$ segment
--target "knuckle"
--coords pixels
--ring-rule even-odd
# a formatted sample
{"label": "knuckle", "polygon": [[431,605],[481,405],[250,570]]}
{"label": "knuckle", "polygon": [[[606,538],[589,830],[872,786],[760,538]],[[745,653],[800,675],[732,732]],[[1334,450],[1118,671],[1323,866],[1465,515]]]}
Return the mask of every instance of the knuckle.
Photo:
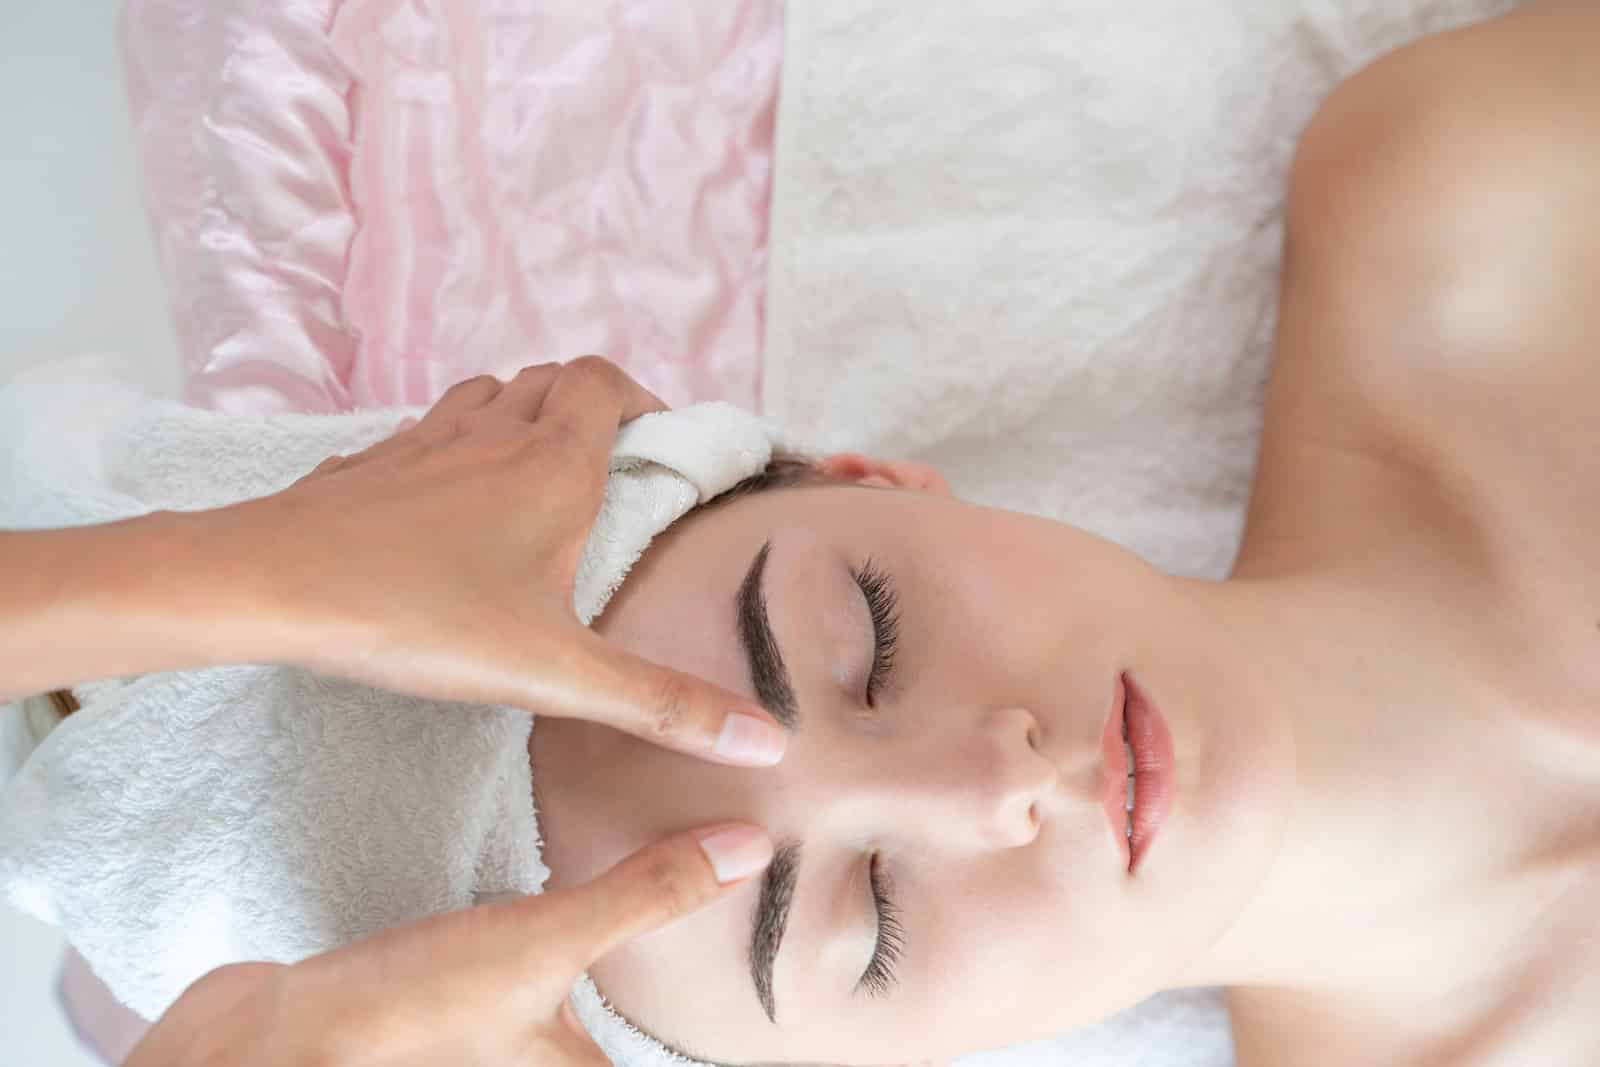
{"label": "knuckle", "polygon": [[578,375],[592,378],[599,382],[609,384],[620,380],[623,373],[617,365],[604,357],[592,354],[588,354],[576,358],[566,365],[567,372]]}
{"label": "knuckle", "polygon": [[698,878],[690,866],[682,862],[680,850],[658,849],[643,858],[644,868],[640,879],[665,915],[680,916],[696,910],[701,901],[702,878]]}
{"label": "knuckle", "polygon": [[550,466],[549,476],[555,478],[569,477],[575,474],[575,462],[578,456],[577,426],[563,414],[544,415],[534,430],[526,435],[526,445],[532,451],[537,453],[541,460]]}
{"label": "knuckle", "polygon": [[547,450],[552,454],[551,458],[565,469],[572,468],[579,457],[578,443],[583,426],[582,418],[563,412],[559,412],[548,416],[548,424],[543,439]]}
{"label": "knuckle", "polygon": [[447,442],[466,435],[473,425],[473,421],[464,413],[453,413],[445,412],[440,419],[436,420],[432,436],[434,440]]}
{"label": "knuckle", "polygon": [[262,974],[262,964],[234,963],[220,966],[208,972],[193,984],[192,988],[210,990],[225,988],[231,989],[257,982]]}
{"label": "knuckle", "polygon": [[650,727],[652,736],[662,740],[675,737],[681,733],[691,716],[692,694],[690,684],[680,676],[669,672],[660,672],[650,683],[647,707],[650,713]]}
{"label": "knuckle", "polygon": [[445,399],[451,397],[457,398],[471,397],[498,390],[500,382],[491,375],[483,374],[464,379],[448,388],[444,395]]}
{"label": "knuckle", "polygon": [[[527,447],[539,456],[539,461],[546,472],[543,476],[554,480],[563,487],[563,499],[568,499],[593,480],[592,461],[585,449],[585,422],[589,416],[562,411],[543,415],[535,432],[526,437]],[[603,491],[603,481],[599,487]]]}

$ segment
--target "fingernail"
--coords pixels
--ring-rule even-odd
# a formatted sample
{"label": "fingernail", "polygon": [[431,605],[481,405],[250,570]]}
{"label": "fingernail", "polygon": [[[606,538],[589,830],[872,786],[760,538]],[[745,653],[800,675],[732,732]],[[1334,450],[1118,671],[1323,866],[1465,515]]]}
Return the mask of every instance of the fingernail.
{"label": "fingernail", "polygon": [[713,868],[719,883],[725,884],[745,878],[765,868],[772,859],[773,848],[766,834],[756,828],[745,826],[730,826],[709,831],[698,836],[701,847]]}
{"label": "fingernail", "polygon": [[787,732],[775,724],[741,713],[731,713],[725,719],[713,752],[721,758],[733,763],[756,766],[771,766],[781,761],[787,744]]}

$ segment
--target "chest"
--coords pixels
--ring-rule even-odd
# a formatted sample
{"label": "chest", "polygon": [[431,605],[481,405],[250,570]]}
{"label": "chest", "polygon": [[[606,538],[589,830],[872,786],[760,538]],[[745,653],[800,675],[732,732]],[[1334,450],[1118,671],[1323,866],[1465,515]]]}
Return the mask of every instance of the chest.
{"label": "chest", "polygon": [[[1519,1067],[1526,1064],[1572,1065],[1600,1063],[1600,628],[1576,596],[1562,596],[1557,582],[1543,588],[1530,573],[1519,607],[1482,621],[1482,638],[1498,655],[1495,691],[1505,695],[1499,710],[1509,725],[1499,733],[1508,743],[1497,751],[1479,750],[1475,779],[1482,794],[1472,828],[1462,827],[1473,847],[1495,853],[1504,909],[1485,909],[1457,927],[1459,941],[1475,946],[1461,961],[1470,980],[1453,993],[1441,990],[1433,1011],[1446,1012],[1448,1002],[1484,998],[1447,1040],[1429,1042],[1393,1062],[1441,1064],[1450,1067]],[[1419,1014],[1430,1011],[1426,998],[1416,1006]]]}
{"label": "chest", "polygon": [[1415,1062],[1436,1062],[1454,1067],[1520,1067],[1527,1064],[1575,1067],[1600,1062],[1600,891],[1593,877],[1585,889],[1551,913],[1548,926],[1559,933],[1517,974],[1496,1006],[1448,1048]]}
{"label": "chest", "polygon": [[1474,944],[1479,956],[1454,971],[1456,978],[1396,995],[1398,991],[1342,1003],[1286,998],[1261,1002],[1230,997],[1237,1067],[1342,1067],[1357,1063],[1373,1067],[1575,1067],[1600,1061],[1600,877],[1598,864],[1588,874],[1567,879],[1559,892],[1523,894],[1520,919],[1510,925],[1487,916],[1483,940]]}
{"label": "chest", "polygon": [[[1600,769],[1600,422],[1551,417],[1542,428],[1522,417],[1514,425],[1432,439],[1418,465],[1428,491],[1408,496],[1391,494],[1397,510],[1381,520],[1397,561],[1388,572],[1438,604],[1436,612],[1415,597],[1407,614],[1416,627],[1451,629],[1457,662],[1446,666],[1455,677],[1476,676],[1501,694],[1507,713],[1577,753],[1585,752]],[[1592,796],[1600,799],[1600,779],[1595,779]]]}

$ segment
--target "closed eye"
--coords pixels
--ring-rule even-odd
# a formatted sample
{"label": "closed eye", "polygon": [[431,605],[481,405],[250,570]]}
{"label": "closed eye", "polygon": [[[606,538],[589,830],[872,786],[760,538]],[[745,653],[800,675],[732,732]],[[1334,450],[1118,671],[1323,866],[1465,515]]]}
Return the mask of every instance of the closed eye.
{"label": "closed eye", "polygon": [[897,593],[888,574],[869,558],[861,568],[852,570],[852,575],[861,591],[870,613],[874,634],[874,645],[872,663],[867,680],[865,698],[869,707],[874,706],[878,696],[891,679],[899,641],[900,619]]}
{"label": "closed eye", "polygon": [[896,969],[904,944],[904,934],[898,911],[891,897],[891,885],[881,866],[878,856],[874,856],[871,861],[869,880],[878,922],[877,938],[872,959],[858,983],[858,988],[871,996],[884,996],[891,992],[897,979]]}

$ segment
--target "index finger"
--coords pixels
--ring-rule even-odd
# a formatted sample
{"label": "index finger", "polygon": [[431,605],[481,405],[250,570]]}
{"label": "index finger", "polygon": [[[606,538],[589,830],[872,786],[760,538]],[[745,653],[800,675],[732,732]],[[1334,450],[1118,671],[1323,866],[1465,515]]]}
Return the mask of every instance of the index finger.
{"label": "index finger", "polygon": [[646,660],[575,624],[563,655],[551,656],[549,640],[537,646],[539,658],[517,678],[518,689],[508,701],[543,715],[585,719],[628,732],[646,741],[715,762],[754,767],[773,766],[782,760],[789,732],[763,708],[709,681]]}
{"label": "index finger", "polygon": [[676,835],[639,850],[584,886],[572,890],[568,905],[577,912],[564,927],[577,932],[573,949],[581,953],[584,967],[621,945],[703,908],[771,863],[773,843],[762,829],[747,824],[727,823]]}
{"label": "index finger", "polygon": [[615,365],[598,356],[585,356],[564,365],[545,397],[538,421],[554,423],[574,438],[583,468],[605,471],[618,426],[643,414],[667,409],[665,404]]}

